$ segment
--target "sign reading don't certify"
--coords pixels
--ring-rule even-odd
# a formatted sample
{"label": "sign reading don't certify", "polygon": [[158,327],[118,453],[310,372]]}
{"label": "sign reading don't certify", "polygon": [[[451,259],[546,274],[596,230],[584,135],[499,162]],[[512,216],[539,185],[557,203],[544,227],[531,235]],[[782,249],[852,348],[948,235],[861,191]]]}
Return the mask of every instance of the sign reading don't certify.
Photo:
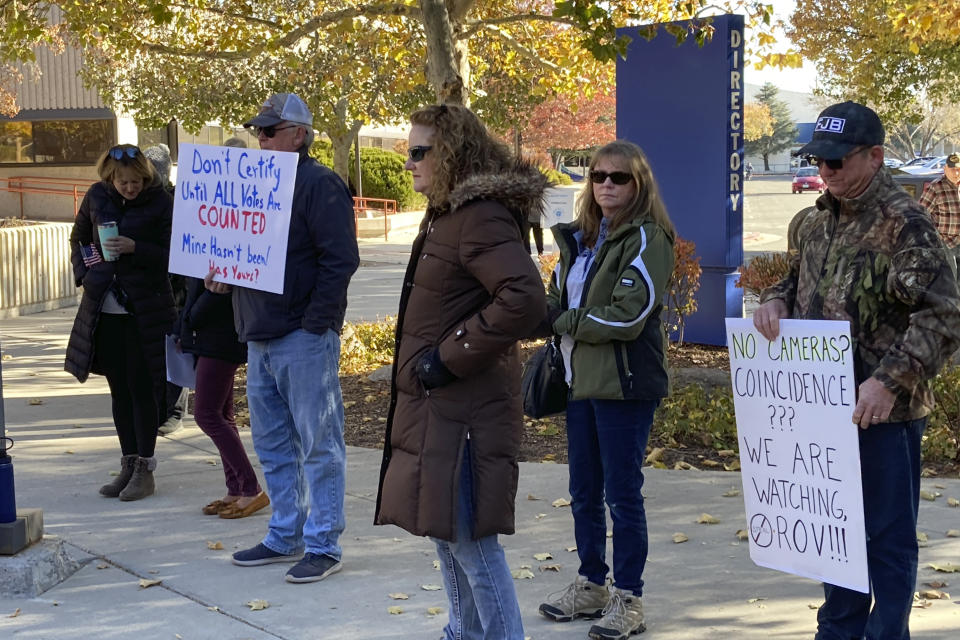
{"label": "sign reading don't certify", "polygon": [[202,278],[215,268],[215,281],[282,294],[292,202],[298,157],[297,153],[189,144],[180,144],[170,251],[169,272]]}
{"label": "sign reading don't certify", "polygon": [[851,422],[856,400],[852,344],[848,322],[811,320],[781,320],[778,338],[770,342],[755,330],[751,319],[726,319],[726,327],[738,435],[750,555],[756,564],[863,592],[869,592],[860,466],[858,427]]}

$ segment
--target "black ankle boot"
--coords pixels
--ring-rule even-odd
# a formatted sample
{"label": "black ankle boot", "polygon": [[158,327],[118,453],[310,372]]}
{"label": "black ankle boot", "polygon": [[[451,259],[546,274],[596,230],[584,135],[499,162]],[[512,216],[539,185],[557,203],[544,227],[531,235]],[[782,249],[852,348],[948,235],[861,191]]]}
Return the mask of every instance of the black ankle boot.
{"label": "black ankle boot", "polygon": [[121,470],[118,476],[111,482],[102,486],[99,490],[100,494],[107,497],[118,497],[123,489],[126,487],[134,472],[134,466],[138,458],[136,454],[122,456],[121,461]]}
{"label": "black ankle boot", "polygon": [[133,474],[125,488],[120,493],[118,498],[122,501],[132,501],[141,499],[151,495],[155,492],[155,484],[153,474],[153,467],[155,467],[155,458],[147,458],[137,457],[134,466]]}

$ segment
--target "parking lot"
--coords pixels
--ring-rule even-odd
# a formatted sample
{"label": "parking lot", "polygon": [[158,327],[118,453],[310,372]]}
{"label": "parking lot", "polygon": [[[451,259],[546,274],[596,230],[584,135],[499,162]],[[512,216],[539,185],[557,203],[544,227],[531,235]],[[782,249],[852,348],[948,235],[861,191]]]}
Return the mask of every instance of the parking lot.
{"label": "parking lot", "polygon": [[791,175],[755,176],[751,180],[745,182],[744,214],[743,219],[744,236],[743,247],[748,257],[753,252],[776,251],[785,251],[787,242],[786,235],[789,222],[800,209],[813,205],[819,196],[817,191],[797,194],[791,194]]}

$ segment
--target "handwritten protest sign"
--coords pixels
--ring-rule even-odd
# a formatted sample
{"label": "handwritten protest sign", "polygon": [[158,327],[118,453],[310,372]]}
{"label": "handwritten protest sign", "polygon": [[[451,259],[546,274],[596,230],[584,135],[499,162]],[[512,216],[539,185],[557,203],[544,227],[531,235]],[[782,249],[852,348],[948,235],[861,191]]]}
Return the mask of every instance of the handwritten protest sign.
{"label": "handwritten protest sign", "polygon": [[216,267],[216,281],[282,294],[292,201],[298,157],[296,153],[188,144],[180,144],[179,159],[168,271],[201,278]]}
{"label": "handwritten protest sign", "polygon": [[857,400],[848,322],[781,320],[779,337],[770,342],[754,329],[752,319],[726,319],[726,324],[751,558],[756,564],[867,593],[868,583],[857,426],[850,420]]}

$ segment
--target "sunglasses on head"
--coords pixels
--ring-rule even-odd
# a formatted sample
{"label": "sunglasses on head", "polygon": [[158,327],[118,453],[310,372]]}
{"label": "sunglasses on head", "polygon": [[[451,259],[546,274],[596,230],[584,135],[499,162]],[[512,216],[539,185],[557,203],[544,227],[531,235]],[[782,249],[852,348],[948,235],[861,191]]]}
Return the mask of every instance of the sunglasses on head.
{"label": "sunglasses on head", "polygon": [[280,131],[296,127],[297,125],[290,125],[279,127],[275,125],[263,127],[253,127],[253,130],[258,137],[262,134],[267,138],[273,138],[279,130]]}
{"label": "sunglasses on head", "polygon": [[132,160],[137,156],[139,149],[133,146],[127,147],[116,146],[111,148],[108,153],[110,157],[117,161],[122,161],[126,158]]}
{"label": "sunglasses on head", "polygon": [[863,146],[854,149],[843,157],[838,159],[825,159],[814,156],[807,156],[807,161],[813,166],[819,167],[823,165],[832,170],[837,171],[843,168],[845,160],[869,148],[870,147]]}
{"label": "sunglasses on head", "polygon": [[418,146],[409,147],[408,152],[409,158],[414,162],[418,162],[422,161],[426,153],[432,149],[432,146],[425,146],[422,145]]}
{"label": "sunglasses on head", "polygon": [[620,171],[608,172],[597,170],[592,170],[589,175],[591,182],[598,184],[602,184],[607,181],[608,176],[615,185],[624,185],[631,181],[634,177],[629,173]]}

